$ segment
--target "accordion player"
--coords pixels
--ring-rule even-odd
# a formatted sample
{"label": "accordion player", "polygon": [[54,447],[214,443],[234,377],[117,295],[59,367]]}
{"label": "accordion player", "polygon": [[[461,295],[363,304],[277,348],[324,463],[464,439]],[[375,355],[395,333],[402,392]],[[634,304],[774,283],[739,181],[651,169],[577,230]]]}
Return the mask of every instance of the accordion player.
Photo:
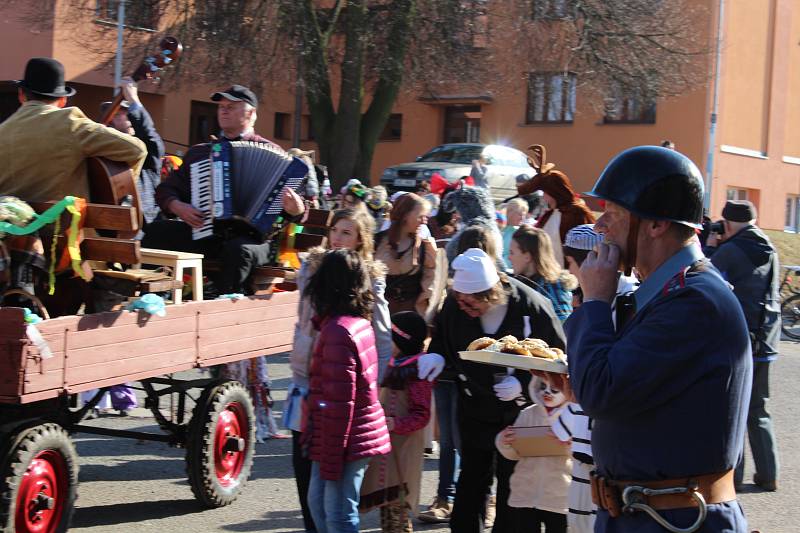
{"label": "accordion player", "polygon": [[292,157],[275,145],[250,141],[234,141],[223,140],[212,143],[210,157],[191,163],[189,167],[192,205],[204,213],[203,225],[192,229],[193,241],[214,235],[215,227],[236,228],[262,238],[268,235],[281,212],[281,193],[285,186],[295,191],[302,186],[309,171],[307,164],[297,157]]}

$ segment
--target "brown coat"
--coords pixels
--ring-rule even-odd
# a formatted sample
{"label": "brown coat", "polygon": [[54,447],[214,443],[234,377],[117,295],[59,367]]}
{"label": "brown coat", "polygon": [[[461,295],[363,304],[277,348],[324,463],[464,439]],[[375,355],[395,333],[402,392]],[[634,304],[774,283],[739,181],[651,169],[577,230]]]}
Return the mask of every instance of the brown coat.
{"label": "brown coat", "polygon": [[145,146],[141,140],[90,120],[78,107],[61,108],[36,101],[25,102],[11,117],[0,125],[0,194],[17,196],[23,199],[36,201],[59,200],[65,196],[70,195],[87,198],[89,193],[86,158],[100,156],[129,165],[137,178],[147,154]]}

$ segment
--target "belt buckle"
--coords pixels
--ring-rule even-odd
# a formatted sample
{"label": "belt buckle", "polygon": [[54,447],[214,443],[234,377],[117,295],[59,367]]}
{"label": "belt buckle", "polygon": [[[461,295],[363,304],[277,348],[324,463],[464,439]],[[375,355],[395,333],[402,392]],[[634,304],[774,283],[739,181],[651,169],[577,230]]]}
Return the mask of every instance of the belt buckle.
{"label": "belt buckle", "polygon": [[[669,487],[661,489],[654,489],[638,485],[627,485],[622,493],[622,511],[629,515],[637,511],[643,511],[664,528],[672,533],[693,533],[701,527],[707,517],[707,506],[703,496],[699,491],[698,483],[691,482],[685,486],[677,487]],[[695,522],[686,528],[680,528],[670,523],[648,504],[650,497],[686,494],[696,501],[698,508],[698,516]]]}

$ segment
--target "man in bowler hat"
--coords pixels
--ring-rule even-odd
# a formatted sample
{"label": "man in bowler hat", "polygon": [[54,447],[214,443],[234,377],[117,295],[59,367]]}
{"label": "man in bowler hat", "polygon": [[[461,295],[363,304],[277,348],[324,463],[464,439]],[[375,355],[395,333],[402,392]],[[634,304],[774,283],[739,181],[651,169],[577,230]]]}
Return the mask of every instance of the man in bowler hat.
{"label": "man in bowler hat", "polygon": [[39,201],[59,200],[68,195],[89,198],[86,158],[99,156],[127,164],[137,177],[146,155],[145,145],[139,140],[92,121],[78,107],[66,107],[67,98],[75,94],[75,90],[65,85],[63,64],[52,58],[39,57],[28,60],[23,80],[17,81],[20,108],[0,126],[0,194],[17,196],[24,200]]}

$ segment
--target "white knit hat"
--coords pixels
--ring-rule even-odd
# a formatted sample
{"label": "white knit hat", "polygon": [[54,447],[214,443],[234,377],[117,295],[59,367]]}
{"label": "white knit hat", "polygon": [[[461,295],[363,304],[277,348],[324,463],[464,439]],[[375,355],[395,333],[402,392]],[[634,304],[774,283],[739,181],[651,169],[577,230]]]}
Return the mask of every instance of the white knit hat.
{"label": "white knit hat", "polygon": [[500,280],[494,261],[482,250],[478,248],[470,248],[460,255],[453,261],[452,266],[455,272],[453,278],[453,290],[465,294],[474,294],[488,290],[495,286]]}

